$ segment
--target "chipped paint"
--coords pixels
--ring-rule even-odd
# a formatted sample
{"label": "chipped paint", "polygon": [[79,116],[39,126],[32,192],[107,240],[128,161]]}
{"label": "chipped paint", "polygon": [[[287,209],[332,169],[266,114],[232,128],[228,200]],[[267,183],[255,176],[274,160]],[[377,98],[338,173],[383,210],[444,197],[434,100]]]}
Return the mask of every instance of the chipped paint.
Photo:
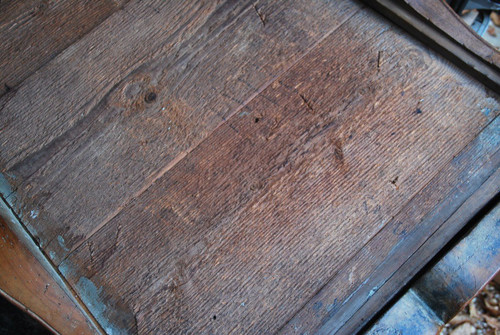
{"label": "chipped paint", "polygon": [[410,289],[388,312],[365,333],[368,335],[395,335],[406,334],[411,335],[432,334],[436,334],[436,331],[443,323],[438,320],[435,315],[421,299]]}
{"label": "chipped paint", "polygon": [[109,308],[102,297],[103,293],[102,287],[97,288],[93,282],[89,279],[82,276],[76,285],[78,290],[79,295],[82,300],[89,309],[95,318],[102,326],[108,335],[116,335],[127,334],[127,331],[125,329],[121,329],[110,322],[109,318],[107,316],[107,312]]}
{"label": "chipped paint", "polygon": [[69,250],[65,245],[65,242],[64,238],[60,235],[58,235],[57,238],[58,242],[61,247],[62,248],[66,251],[70,251]]}
{"label": "chipped paint", "polygon": [[38,217],[39,213],[40,212],[36,209],[32,210],[30,212],[31,219],[32,218],[34,219]]}
{"label": "chipped paint", "polygon": [[489,108],[484,108],[483,107],[482,112],[486,117],[489,117],[491,112],[491,109]]}
{"label": "chipped paint", "polygon": [[368,295],[368,298],[372,297],[378,290],[379,289],[378,286],[376,286],[372,289],[371,289]]}
{"label": "chipped paint", "polygon": [[0,175],[0,194],[5,198],[6,198],[13,193],[14,193],[14,191],[7,179],[1,172]]}

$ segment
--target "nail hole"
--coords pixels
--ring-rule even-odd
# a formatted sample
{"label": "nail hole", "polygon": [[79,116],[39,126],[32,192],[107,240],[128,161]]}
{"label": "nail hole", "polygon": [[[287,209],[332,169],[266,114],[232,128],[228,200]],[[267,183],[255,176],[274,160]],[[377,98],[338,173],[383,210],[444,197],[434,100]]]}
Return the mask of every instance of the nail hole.
{"label": "nail hole", "polygon": [[157,96],[155,92],[150,92],[146,94],[145,98],[145,102],[147,103],[151,103],[156,100]]}
{"label": "nail hole", "polygon": [[216,315],[214,315],[213,318],[213,320],[216,320]]}
{"label": "nail hole", "polygon": [[257,123],[259,122],[261,118],[257,117],[258,118],[255,118],[254,122]]}

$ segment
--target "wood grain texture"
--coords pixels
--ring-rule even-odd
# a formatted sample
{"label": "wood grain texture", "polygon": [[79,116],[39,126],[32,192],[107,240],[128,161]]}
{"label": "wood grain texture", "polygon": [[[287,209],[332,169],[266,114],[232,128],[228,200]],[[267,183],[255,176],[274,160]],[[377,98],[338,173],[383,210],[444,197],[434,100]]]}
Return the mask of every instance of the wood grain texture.
{"label": "wood grain texture", "polygon": [[70,1],[27,0],[29,1],[1,1],[0,9],[0,96],[15,88],[25,79],[69,46],[87,33],[121,7],[127,0],[112,1],[114,0],[96,1],[89,0],[81,1]]}
{"label": "wood grain texture", "polygon": [[[419,1],[407,0],[378,0],[365,2],[369,4],[419,39],[473,75],[483,83],[495,91],[500,91],[500,65],[499,60],[500,54],[484,41],[480,39],[474,39],[471,29],[466,28],[463,22],[456,22],[461,19],[452,13],[443,0],[428,1],[424,4]],[[483,44],[482,48],[476,50],[477,44]],[[487,54],[486,49],[490,49],[491,54]],[[444,29],[445,25],[453,27]]]}
{"label": "wood grain texture", "polygon": [[[396,293],[395,288],[402,287],[460,228],[475,211],[468,211],[458,215],[459,221],[447,221],[450,216],[499,166],[498,148],[500,144],[498,137],[500,122],[497,118],[444,169],[423,189],[359,252],[343,266],[333,278],[283,329],[283,333],[296,326],[303,331],[316,332],[318,325],[310,322],[315,317],[321,320],[320,325],[325,324],[325,333],[337,331],[352,317],[353,326],[359,327],[376,313],[378,309]],[[434,232],[440,224],[454,232],[446,234],[433,234],[443,237],[431,247],[425,248],[425,252],[414,253]],[[314,310],[320,303],[323,308]],[[488,201],[485,194],[481,201]],[[408,261],[409,254],[414,258]]]}
{"label": "wood grain texture", "polygon": [[[60,270],[79,291],[82,278],[103,289],[100,298],[113,304],[119,300],[134,311],[139,333],[275,333],[327,284],[338,287],[343,300],[352,293],[355,284],[379,259],[356,263],[346,284],[333,276],[363,248],[370,241],[405,208],[405,204],[429,184],[499,113],[499,102],[492,93],[369,10],[363,10],[348,20],[287,72],[252,99],[113,218],[60,265]],[[388,245],[393,246],[406,239],[406,234],[394,233]],[[446,195],[456,182],[454,178],[441,185]],[[320,326],[321,317],[311,318],[312,328]],[[326,307],[320,303],[313,307],[321,314]],[[418,222],[410,221],[408,229],[418,227]],[[436,202],[428,202],[429,211]]]}
{"label": "wood grain texture", "polygon": [[7,295],[8,299],[12,299],[53,329],[50,329],[60,334],[77,334],[81,335],[98,334],[100,333],[88,323],[85,317],[50,275],[10,229],[4,218],[0,215],[0,289],[2,293]]}
{"label": "wood grain texture", "polygon": [[[357,255],[349,264],[358,264],[368,257],[377,267],[364,273],[364,280],[359,282],[352,296],[332,314],[317,334],[351,334],[357,331],[379,311],[382,304],[387,303],[397,293],[397,289],[405,285],[440,251],[481,208],[486,203],[499,192],[498,179],[500,162],[499,141],[499,118],[488,126],[461,154],[457,156],[447,168],[443,169],[433,181],[409,203],[401,213],[379,234],[364,249],[361,255]],[[408,225],[415,227],[411,233],[390,249],[386,249],[392,240],[391,233],[407,235]],[[434,200],[434,207],[428,207]]]}
{"label": "wood grain texture", "polygon": [[[434,335],[462,309],[482,290],[486,284],[490,282],[496,270],[500,268],[500,208],[498,204],[498,187],[500,180],[500,169],[494,174],[466,202],[454,215],[459,223],[464,219],[457,217],[465,211],[467,217],[470,213],[469,209],[464,208],[483,204],[491,198],[492,191],[497,193],[493,195],[492,205],[482,209],[480,215],[467,224],[468,232],[451,249],[446,245],[444,256],[437,259],[425,271],[397,301],[377,320],[363,334],[367,335],[388,334],[425,334]],[[447,229],[452,231],[452,227],[448,225]]]}
{"label": "wood grain texture", "polygon": [[[255,9],[250,2],[228,2],[218,6],[213,3],[189,2],[185,4],[176,1],[155,3],[143,1],[126,5],[122,16],[115,15],[88,36],[28,80],[11,100],[7,100],[0,117],[11,121],[11,126],[0,134],[0,143],[4,143],[1,160],[4,172],[17,190],[7,199],[23,216],[24,221],[56,264],[121,210],[131,198],[137,197],[152,183],[230,116],[241,109],[248,98],[257,94],[277,76],[296,62],[322,39],[359,9],[360,5],[354,2],[335,4],[322,1],[297,1],[292,3],[260,2]],[[44,86],[42,77],[53,77],[68,68],[51,88]],[[31,133],[19,143],[12,138],[22,136],[24,131]],[[264,25],[256,11],[267,14]],[[38,213],[36,219],[28,215],[33,211]],[[14,115],[13,110],[24,111]]]}
{"label": "wood grain texture", "polygon": [[482,58],[500,70],[500,52],[492,46],[481,37],[455,13],[451,7],[444,0],[432,1],[406,0],[404,1],[411,6],[421,15],[452,38],[469,50]]}

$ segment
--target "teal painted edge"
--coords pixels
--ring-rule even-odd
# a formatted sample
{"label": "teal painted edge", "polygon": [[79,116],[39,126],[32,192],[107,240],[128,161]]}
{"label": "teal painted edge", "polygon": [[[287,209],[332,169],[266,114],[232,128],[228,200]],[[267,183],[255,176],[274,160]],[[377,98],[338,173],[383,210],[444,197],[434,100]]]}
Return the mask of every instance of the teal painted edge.
{"label": "teal painted edge", "polygon": [[[61,288],[65,293],[75,304],[80,310],[94,329],[99,334],[106,334],[101,325],[97,322],[95,318],[88,310],[82,301],[79,300],[69,284],[48,259],[36,243],[33,237],[28,232],[22,223],[18,219],[15,214],[5,201],[4,197],[0,197],[0,214],[5,220],[8,226],[30,252]],[[5,178],[0,174],[0,187],[4,187],[3,183]],[[2,195],[4,195],[3,191],[6,189],[2,188]]]}

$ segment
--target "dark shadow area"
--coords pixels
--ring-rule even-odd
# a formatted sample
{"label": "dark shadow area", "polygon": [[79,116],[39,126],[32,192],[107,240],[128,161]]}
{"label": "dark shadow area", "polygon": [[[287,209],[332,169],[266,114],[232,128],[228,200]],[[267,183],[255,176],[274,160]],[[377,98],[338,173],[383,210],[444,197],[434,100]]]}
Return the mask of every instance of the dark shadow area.
{"label": "dark shadow area", "polygon": [[17,335],[21,334],[42,335],[49,335],[52,333],[26,313],[1,296],[0,297],[0,335]]}

